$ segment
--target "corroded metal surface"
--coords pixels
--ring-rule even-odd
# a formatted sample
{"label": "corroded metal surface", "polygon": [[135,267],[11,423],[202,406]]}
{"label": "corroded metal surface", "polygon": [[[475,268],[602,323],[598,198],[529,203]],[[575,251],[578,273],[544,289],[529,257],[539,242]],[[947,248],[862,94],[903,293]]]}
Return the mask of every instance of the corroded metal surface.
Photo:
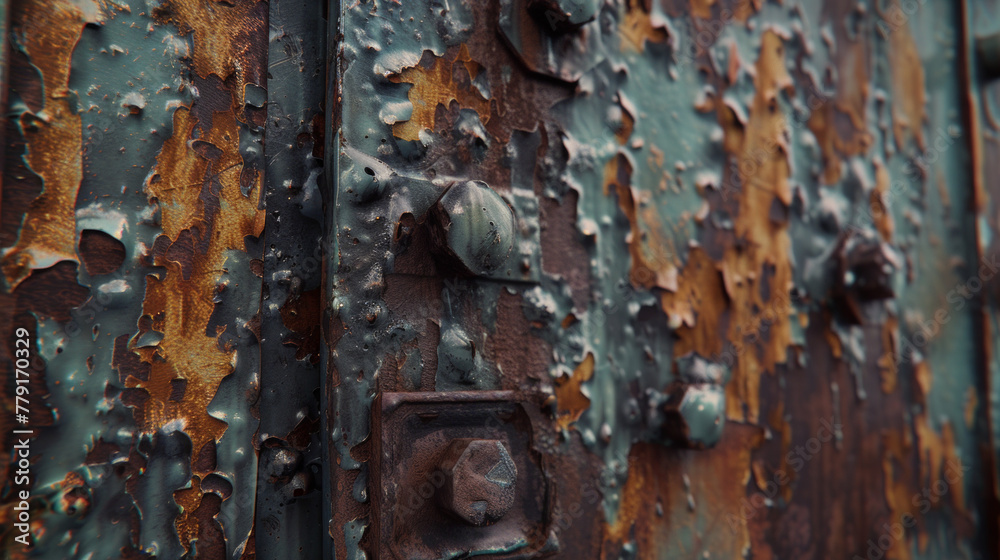
{"label": "corroded metal surface", "polygon": [[[0,206],[0,354],[7,396],[0,402],[0,540],[8,558],[448,558],[476,555],[498,558],[997,558],[1000,399],[997,176],[1000,5],[996,2],[763,0],[17,0],[0,6],[10,37],[2,75],[7,113]],[[28,482],[19,481],[20,451],[30,447]],[[30,415],[18,423],[17,395],[30,400]]]}
{"label": "corroded metal surface", "polygon": [[[995,519],[994,466],[981,453],[990,433],[983,385],[978,294],[990,270],[977,263],[976,229],[967,218],[973,199],[963,61],[961,6],[943,2],[626,2],[590,3],[506,1],[483,3],[344,3],[338,30],[343,35],[328,151],[336,151],[337,187],[328,200],[330,277],[326,328],[332,515],[329,531],[337,557],[396,557],[372,523],[372,463],[385,437],[372,404],[382,391],[453,391],[461,387],[549,395],[541,411],[555,432],[535,434],[533,450],[543,456],[557,496],[549,551],[559,557],[894,557],[995,557],[997,545],[987,528]],[[480,181],[506,200],[519,227],[536,228],[540,269],[529,279],[460,272],[433,251],[441,242],[433,202],[468,181]],[[715,397],[686,410],[683,355],[723,368],[725,429],[714,450],[674,450],[667,444],[713,439]],[[480,247],[496,240],[486,223],[449,231],[448,243]],[[356,196],[374,176],[397,179],[366,197]]]}
{"label": "corroded metal surface", "polygon": [[[277,379],[263,378],[277,389],[261,398],[261,365],[285,359],[294,365],[283,372],[307,387],[318,387],[315,343],[299,355],[282,345],[294,338],[301,349],[309,345],[310,327],[274,319],[288,299],[272,288],[278,306],[266,307],[267,329],[262,329],[262,276],[269,275],[268,287],[300,277],[296,298],[318,287],[319,253],[310,273],[291,272],[293,264],[265,252],[265,192],[273,221],[289,190],[306,190],[309,149],[310,111],[319,113],[322,90],[310,100],[306,88],[297,88],[283,115],[268,105],[269,40],[269,13],[285,5],[276,1],[13,1],[9,107],[3,197],[4,353],[16,327],[29,330],[33,356],[31,384],[32,471],[30,551],[13,540],[19,532],[10,524],[17,504],[8,484],[3,497],[3,548],[9,557],[76,558],[254,558],[254,503],[265,506],[255,532],[267,552],[278,535],[317,549],[316,538],[303,537],[269,512],[277,492],[256,465],[271,465],[276,440],[305,453],[318,423],[318,402],[309,389],[288,394]],[[286,118],[294,133],[273,132],[301,161],[292,169],[265,165],[264,131],[281,128],[268,119]],[[274,51],[297,42],[322,15],[300,11],[291,19],[279,12]],[[301,49],[298,60],[272,72],[290,81],[305,70]],[[9,466],[10,415],[4,414],[4,474]],[[324,36],[313,32],[305,40],[322,54]],[[310,241],[283,252],[309,258]],[[288,415],[275,422],[276,406],[289,406]],[[272,95],[289,95],[287,81]]]}

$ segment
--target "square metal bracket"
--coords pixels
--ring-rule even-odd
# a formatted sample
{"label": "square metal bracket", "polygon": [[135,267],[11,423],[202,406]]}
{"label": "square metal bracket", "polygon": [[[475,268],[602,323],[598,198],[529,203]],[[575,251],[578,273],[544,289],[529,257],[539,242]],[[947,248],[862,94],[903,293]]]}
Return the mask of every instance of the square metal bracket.
{"label": "square metal bracket", "polygon": [[[373,411],[378,457],[373,463],[372,489],[376,495],[374,516],[381,560],[424,560],[478,556],[493,558],[537,558],[555,551],[558,546],[551,524],[555,490],[545,473],[543,457],[532,445],[533,431],[531,409],[539,410],[539,405],[512,391],[462,391],[458,392],[414,392],[382,393]],[[452,478],[447,457],[455,442],[484,441],[499,443],[510,453],[504,460],[513,462],[516,472],[513,482],[513,503],[499,519],[477,526],[451,512],[444,503],[459,481]]]}

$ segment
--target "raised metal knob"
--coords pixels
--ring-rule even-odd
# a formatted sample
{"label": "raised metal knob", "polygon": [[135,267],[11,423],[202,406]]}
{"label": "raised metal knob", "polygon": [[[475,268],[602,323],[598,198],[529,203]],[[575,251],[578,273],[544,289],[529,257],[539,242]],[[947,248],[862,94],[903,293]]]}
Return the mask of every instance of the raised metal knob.
{"label": "raised metal knob", "polygon": [[433,231],[439,252],[451,257],[465,271],[474,275],[486,275],[501,269],[505,266],[514,246],[515,236],[515,223],[513,211],[500,196],[483,181],[469,181],[451,186],[434,207],[433,214],[437,226]]}
{"label": "raised metal knob", "polygon": [[722,364],[710,361],[694,353],[689,353],[677,358],[678,379],[667,391],[665,395],[656,395],[658,405],[662,413],[661,435],[675,446],[694,449],[712,448],[721,438],[725,423],[725,397],[724,386],[728,376],[728,369]]}
{"label": "raised metal knob", "polygon": [[500,440],[456,439],[450,444],[439,465],[447,480],[438,494],[440,503],[450,513],[472,526],[481,526],[498,521],[510,510],[514,503],[517,468],[505,445]]}
{"label": "raised metal knob", "polygon": [[662,427],[663,436],[677,446],[694,449],[703,449],[713,447],[721,438],[725,422],[725,394],[722,386],[713,384],[700,384],[696,385],[678,384],[670,391],[662,410],[664,415]]}

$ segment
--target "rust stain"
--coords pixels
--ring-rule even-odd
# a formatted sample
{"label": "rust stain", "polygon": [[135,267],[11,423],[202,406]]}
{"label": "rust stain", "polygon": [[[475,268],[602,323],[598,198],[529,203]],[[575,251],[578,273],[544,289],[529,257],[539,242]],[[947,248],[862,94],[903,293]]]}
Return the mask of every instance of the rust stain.
{"label": "rust stain", "polygon": [[624,145],[630,137],[634,129],[635,120],[632,114],[628,110],[622,109],[622,125],[615,133],[615,135],[619,145]]}
{"label": "rust stain", "polygon": [[866,130],[866,112],[867,100],[870,94],[868,42],[862,34],[852,40],[847,38],[846,23],[843,19],[838,34],[839,41],[838,46],[837,68],[840,78],[837,84],[836,96],[834,105],[840,112],[848,117],[857,134]]}
{"label": "rust stain", "polygon": [[893,238],[894,228],[894,222],[891,214],[889,200],[891,181],[887,166],[879,161],[875,161],[876,173],[875,187],[871,192],[869,204],[875,226],[883,241],[891,243]]}
{"label": "rust stain", "polygon": [[[783,401],[779,401],[770,413],[769,424],[780,435],[781,449],[781,460],[779,466],[774,472],[782,472],[788,474],[789,480],[794,481],[797,477],[797,471],[790,466],[789,459],[793,439],[792,426],[785,412],[785,406]],[[793,484],[789,483],[780,486],[782,498],[788,503],[792,502]],[[760,486],[762,480],[763,484],[759,489],[766,492],[766,482],[774,479],[773,471],[769,476],[756,478]]]}
{"label": "rust stain", "polygon": [[[962,461],[957,451],[954,430],[950,421],[946,419],[942,421],[940,434],[933,429],[926,407],[927,401],[933,382],[933,373],[927,361],[922,361],[915,364],[915,373],[917,380],[916,402],[924,406],[924,410],[914,417],[914,426],[917,437],[920,470],[922,483],[926,485],[932,485],[941,480],[952,483],[948,478],[949,471],[954,472],[957,468],[961,474]],[[961,486],[948,493],[956,511],[964,517],[968,516],[964,501],[964,493]]]}
{"label": "rust stain", "polygon": [[[196,451],[219,440],[228,424],[208,414],[208,408],[222,379],[232,372],[235,351],[220,346],[218,338],[222,331],[207,332],[215,305],[213,300],[230,251],[245,251],[245,236],[258,236],[263,232],[264,216],[257,203],[262,187],[262,178],[258,173],[246,196],[241,191],[242,157],[239,150],[239,127],[233,112],[215,112],[210,129],[199,129],[198,141],[217,147],[209,159],[194,149],[196,119],[188,107],[178,107],[173,116],[173,134],[164,144],[145,189],[151,203],[159,204],[163,231],[150,251],[153,264],[165,268],[162,277],[148,275],[140,329],[159,331],[164,337],[155,347],[136,348],[137,335],[127,346],[147,365],[143,378],[127,375],[125,387],[141,389],[149,396],[133,410],[140,429],[150,434],[174,420],[182,421]],[[198,481],[215,467],[198,462],[196,454],[192,455],[192,487],[179,491],[175,496],[184,511],[174,522],[185,548],[201,534],[201,520],[194,514],[203,495]],[[187,383],[183,398],[174,397],[174,385],[179,379]]]}
{"label": "rust stain", "polygon": [[835,28],[837,53],[835,63],[838,80],[833,98],[812,94],[810,104],[816,104],[806,125],[817,139],[824,160],[823,183],[830,185],[837,183],[842,175],[841,169],[843,158],[864,154],[874,142],[873,138],[866,126],[866,113],[867,101],[870,94],[869,45],[865,35],[857,34],[852,38],[846,28],[851,4],[833,4],[827,6],[830,19],[835,22]]}
{"label": "rust stain", "polygon": [[[916,512],[912,503],[913,490],[906,482],[906,459],[909,455],[912,445],[912,441],[908,432],[903,434],[894,431],[890,431],[883,434],[882,440],[883,454],[882,467],[883,471],[885,499],[890,512],[890,519],[896,522],[906,515],[914,516]],[[909,560],[911,556],[911,549],[910,540],[906,538],[894,539],[886,553],[886,558],[896,560]]]}
{"label": "rust stain", "polygon": [[974,386],[970,386],[967,392],[964,416],[965,423],[967,428],[971,429],[974,425],[976,412],[979,403],[976,389]]}
{"label": "rust stain", "polygon": [[588,353],[586,357],[576,368],[571,376],[565,374],[556,380],[555,391],[558,406],[557,417],[557,423],[562,430],[568,430],[590,406],[591,400],[582,392],[582,384],[593,377],[595,359],[593,353]]}
{"label": "rust stain", "polygon": [[677,291],[677,271],[672,255],[677,254],[673,241],[664,234],[655,205],[649,204],[640,212],[637,197],[648,196],[645,192],[634,190],[631,185],[632,166],[624,155],[620,154],[608,162],[605,168],[604,193],[608,194],[613,188],[617,195],[619,205],[630,223],[630,231],[627,238],[631,260],[630,280],[634,285],[647,288],[655,286],[671,291]]}
{"label": "rust stain", "polygon": [[290,334],[282,341],[284,345],[292,346],[296,348],[295,360],[309,359],[313,363],[318,363],[320,358],[320,312],[322,308],[320,288],[316,288],[289,298],[281,308],[280,313],[283,325],[289,329]]}
{"label": "rust stain", "polygon": [[664,292],[661,296],[661,305],[676,327],[678,338],[675,344],[675,355],[681,355],[696,351],[706,356],[717,356],[723,351],[723,337],[719,336],[719,321],[728,304],[728,298],[726,294],[721,273],[712,259],[701,247],[695,247],[689,252],[688,259],[678,278],[678,289],[674,292]]}
{"label": "rust stain", "polygon": [[[760,10],[763,0],[725,0],[721,2],[717,0],[690,0],[690,10],[693,17],[705,20],[711,20],[715,19],[727,24],[730,20],[741,23],[746,23],[749,17]],[[718,4],[721,9],[718,17],[713,12],[713,8]]]}
{"label": "rust stain", "polygon": [[[791,344],[790,293],[793,283],[790,256],[791,243],[787,230],[787,222],[772,219],[772,207],[777,205],[787,209],[791,203],[791,191],[788,180],[790,168],[786,143],[786,121],[778,105],[778,95],[792,89],[792,80],[785,66],[783,40],[775,31],[763,33],[760,54],[756,63],[755,90],[744,135],[740,166],[742,187],[737,196],[738,212],[734,222],[734,234],[745,242],[733,244],[726,249],[721,266],[725,286],[731,302],[728,340],[739,341],[748,333],[754,338],[756,348],[743,354],[735,362],[731,381],[727,385],[727,418],[758,422],[760,376],[764,371],[773,372],[776,364],[787,362],[787,349]],[[763,290],[765,279],[769,289]]]}
{"label": "rust stain", "polygon": [[717,0],[691,0],[691,15],[694,17],[704,19],[712,19],[712,7],[716,4]]}
{"label": "rust stain", "polygon": [[[166,141],[157,161],[156,173],[147,181],[146,194],[160,203],[164,233],[154,246],[154,263],[167,269],[163,278],[148,275],[143,315],[152,319],[153,328],[164,335],[156,348],[139,353],[143,361],[150,364],[148,380],[127,377],[126,386],[145,389],[150,395],[145,405],[136,411],[138,422],[144,431],[153,432],[172,420],[184,419],[194,449],[200,449],[209,441],[217,440],[225,430],[226,423],[210,416],[206,410],[219,383],[232,369],[233,351],[219,348],[216,337],[205,332],[214,309],[213,296],[229,250],[245,250],[243,237],[261,234],[264,214],[257,209],[257,196],[261,187],[259,176],[248,197],[240,192],[241,160],[237,124],[232,112],[215,113],[212,128],[204,132],[200,139],[219,148],[222,155],[216,160],[203,159],[188,145],[195,126],[190,110],[182,107],[174,113],[174,135]],[[170,399],[174,379],[187,379],[186,396],[179,403]],[[178,251],[155,251],[161,242]]]}
{"label": "rust stain", "polygon": [[204,495],[201,485],[201,478],[196,475],[191,478],[190,487],[181,489],[174,492],[174,499],[181,510],[174,521],[180,542],[184,545],[186,550],[190,551],[190,543],[198,538],[199,530],[199,523],[194,514]]}
{"label": "rust stain", "polygon": [[649,12],[642,6],[642,2],[635,1],[630,4],[620,27],[621,49],[626,52],[642,53],[644,46],[647,41],[654,43],[664,43],[669,39],[664,22],[657,22],[653,20]]}
{"label": "rust stain", "polygon": [[926,98],[924,69],[909,24],[909,16],[903,11],[899,0],[891,0],[885,13],[881,14],[884,21],[899,22],[886,36],[891,74],[893,101],[892,106],[894,138],[898,148],[903,150],[907,138],[914,138],[921,150],[925,148],[923,129],[926,118]]}
{"label": "rust stain", "polygon": [[830,325],[832,324],[832,318],[828,317],[828,313],[824,313],[825,323],[824,337],[831,350],[831,354],[833,358],[840,359],[843,355],[843,348],[839,336],[835,333]]}
{"label": "rust stain", "polygon": [[481,70],[479,64],[472,60],[467,48],[464,44],[452,56],[434,57],[428,50],[416,66],[405,69],[397,75],[390,77],[390,81],[397,83],[408,83],[413,84],[407,95],[414,109],[409,120],[393,123],[393,133],[396,137],[410,141],[419,141],[419,133],[426,129],[434,130],[436,107],[443,104],[446,108],[453,100],[462,107],[475,110],[484,124],[489,121],[491,113],[490,102],[470,83]]}
{"label": "rust stain", "polygon": [[[621,504],[615,521],[605,526],[604,545],[606,549],[614,549],[631,540],[640,551],[672,551],[680,557],[700,557],[701,550],[710,546],[713,557],[740,558],[751,542],[746,522],[739,514],[740,501],[745,497],[751,471],[751,451],[762,443],[763,435],[759,428],[742,425],[734,425],[727,429],[720,444],[711,451],[676,453],[654,444],[637,444],[632,446],[628,462],[628,478],[621,492]],[[609,550],[602,550],[598,557],[610,557]],[[662,503],[662,518],[657,511],[657,502]],[[694,509],[690,507],[689,494],[693,501]]]}
{"label": "rust stain", "polygon": [[23,35],[24,45],[33,65],[40,71],[45,93],[44,106],[39,113],[26,112],[21,116],[20,125],[24,131],[27,153],[25,158],[30,168],[43,179],[44,189],[31,204],[24,218],[19,238],[15,246],[5,251],[0,266],[11,290],[27,277],[32,269],[49,267],[61,260],[78,261],[75,244],[75,211],[76,199],[82,178],[81,120],[68,89],[71,59],[86,22],[82,5],[66,0],[41,1],[32,0],[15,4],[12,16]]}
{"label": "rust stain", "polygon": [[881,374],[881,388],[884,394],[888,394],[892,392],[897,388],[898,378],[898,371],[896,359],[898,344],[898,319],[893,316],[889,316],[883,324],[881,336],[883,352],[877,361],[878,366]]}
{"label": "rust stain", "polygon": [[933,381],[931,371],[927,362],[925,361],[919,361],[914,366],[914,376],[917,383],[918,395],[918,402],[922,403],[926,403],[926,396],[929,395]]}
{"label": "rust stain", "polygon": [[[927,397],[933,385],[933,374],[928,363],[923,361],[914,364],[915,402],[924,408],[913,417],[913,430],[916,440],[915,445],[910,431],[897,432],[889,431],[883,434],[883,470],[886,498],[892,519],[899,520],[904,515],[910,515],[918,519],[916,536],[919,549],[924,553],[930,540],[921,519],[931,509],[940,509],[949,504],[957,535],[961,538],[968,538],[974,533],[974,523],[966,507],[963,477],[966,469],[958,452],[953,425],[946,419],[942,421],[940,432],[932,428],[927,410]],[[910,558],[910,546],[906,540],[897,540],[885,557],[905,560]],[[918,476],[910,475],[907,468],[915,450]]]}
{"label": "rust stain", "polygon": [[823,173],[823,183],[829,185],[835,184],[840,180],[842,160],[836,149],[836,132],[833,121],[834,117],[833,106],[825,105],[813,111],[807,123],[809,129],[817,139],[821,151],[824,164]]}
{"label": "rust stain", "polygon": [[193,33],[192,59],[195,72],[204,79],[213,74],[225,81],[232,76],[234,80],[234,110],[240,110],[244,104],[245,85],[263,83],[261,54],[252,51],[259,46],[252,39],[257,32],[256,27],[266,22],[267,4],[264,0],[240,0],[233,2],[223,2],[216,0],[165,0],[162,5],[154,9],[154,14],[161,23],[172,23],[184,35]]}

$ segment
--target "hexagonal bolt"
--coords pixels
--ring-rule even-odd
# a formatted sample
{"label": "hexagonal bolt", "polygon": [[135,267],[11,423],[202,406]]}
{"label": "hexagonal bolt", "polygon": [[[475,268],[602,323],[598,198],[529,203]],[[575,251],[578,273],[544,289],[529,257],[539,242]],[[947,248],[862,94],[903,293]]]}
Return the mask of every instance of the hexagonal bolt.
{"label": "hexagonal bolt", "polygon": [[725,422],[725,394],[722,386],[714,384],[699,384],[693,385],[678,383],[671,390],[661,410],[663,414],[662,435],[676,446],[694,449],[703,449],[713,447],[721,438]]}
{"label": "hexagonal bolt", "polygon": [[893,275],[902,266],[891,247],[870,233],[854,233],[847,237],[838,253],[837,266],[838,291],[855,297],[862,301],[894,298]]}
{"label": "hexagonal bolt", "polygon": [[558,33],[564,33],[574,31],[591,21],[595,20],[600,4],[600,0],[529,0],[528,9],[543,28]]}
{"label": "hexagonal bolt", "polygon": [[441,460],[440,467],[445,476],[445,482],[438,495],[440,505],[447,511],[470,525],[483,526],[500,520],[513,506],[515,497],[517,468],[505,444],[498,440],[463,439],[452,440]]}
{"label": "hexagonal bolt", "polygon": [[294,476],[301,469],[302,459],[302,453],[290,447],[281,446],[276,447],[265,447],[262,452],[264,456],[264,468],[272,483],[283,482]]}
{"label": "hexagonal bolt", "polygon": [[454,185],[444,194],[432,210],[435,226],[432,231],[438,252],[450,257],[460,271],[477,275],[489,274],[503,268],[513,250],[515,241],[515,220],[513,212],[506,202],[483,181],[469,181]]}
{"label": "hexagonal bolt", "polygon": [[449,378],[456,382],[474,386],[476,380],[472,375],[476,367],[476,344],[464,329],[456,325],[449,325],[442,329],[438,348],[439,372],[445,372]]}

